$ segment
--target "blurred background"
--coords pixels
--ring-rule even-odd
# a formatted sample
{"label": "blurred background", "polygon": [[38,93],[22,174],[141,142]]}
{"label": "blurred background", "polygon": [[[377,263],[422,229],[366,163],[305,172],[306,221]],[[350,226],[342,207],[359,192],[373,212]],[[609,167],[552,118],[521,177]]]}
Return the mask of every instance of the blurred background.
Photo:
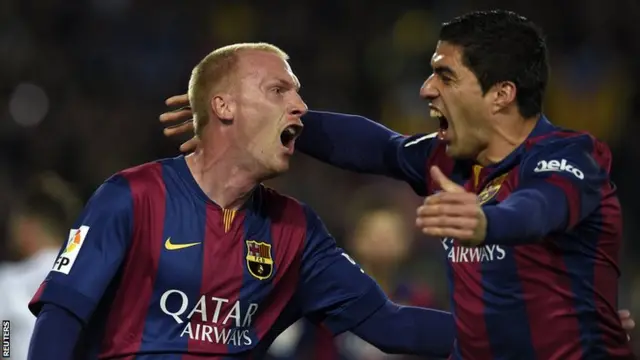
{"label": "blurred background", "polygon": [[[441,23],[467,11],[496,8],[515,10],[538,23],[547,34],[551,56],[552,70],[545,111],[556,124],[589,131],[609,143],[614,153],[613,179],[617,183],[626,218],[620,299],[620,307],[629,307],[640,319],[640,265],[635,260],[640,251],[637,240],[640,197],[635,183],[640,171],[640,142],[635,138],[640,132],[640,50],[639,3],[635,0],[599,1],[595,0],[531,1],[476,0],[314,1],[184,1],[162,2],[147,0],[1,0],[0,9],[0,205],[0,318],[13,320],[14,359],[25,359],[18,347],[29,342],[31,318],[25,305],[44,277],[80,206],[106,177],[124,168],[158,158],[177,156],[179,139],[167,140],[157,119],[166,97],[185,92],[191,68],[212,49],[235,42],[266,41],[280,46],[292,56],[291,65],[303,84],[302,95],[312,109],[362,114],[406,134],[435,131],[437,123],[428,119],[428,109],[418,96],[419,85],[430,75],[429,62]],[[328,167],[302,155],[297,155],[291,172],[270,185],[305,201],[317,210],[335,236],[396,301],[448,308],[440,242],[415,235],[412,225],[414,209],[420,201],[406,185],[377,177],[357,175]],[[334,341],[301,322],[289,330],[271,349],[275,359],[383,359],[382,355],[348,334]]]}

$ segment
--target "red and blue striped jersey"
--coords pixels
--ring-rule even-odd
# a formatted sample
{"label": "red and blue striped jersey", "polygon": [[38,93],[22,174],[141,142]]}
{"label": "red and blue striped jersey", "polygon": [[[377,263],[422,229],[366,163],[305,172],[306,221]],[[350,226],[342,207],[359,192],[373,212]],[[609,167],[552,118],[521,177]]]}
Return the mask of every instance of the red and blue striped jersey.
{"label": "red and blue striped jersey", "polygon": [[[446,155],[446,144],[433,136],[396,137],[387,154],[392,161],[394,176],[408,181],[417,193],[424,196],[441,190],[428,177],[429,168],[437,164],[450,178],[478,195],[488,220],[487,239],[482,246],[471,248],[462,246],[454,239],[442,239],[446,257],[452,308],[456,320],[457,338],[452,359],[509,359],[528,360],[626,359],[634,358],[617,314],[618,264],[622,238],[622,214],[615,187],[610,180],[611,153],[606,145],[587,134],[558,128],[542,117],[527,140],[503,161],[488,167],[481,167],[469,161],[454,160]],[[510,233],[519,233],[521,238],[507,240]],[[546,211],[527,210],[528,203]],[[512,229],[517,224],[528,223],[525,229]]]}
{"label": "red and blue striped jersey", "polygon": [[111,177],[95,192],[77,221],[53,268],[30,303],[30,308],[36,316],[44,303],[52,303],[69,310],[84,322],[85,326],[76,359],[93,359],[188,360],[195,359],[260,358],[278,334],[303,316],[330,329],[336,334],[346,331],[357,325],[387,301],[377,284],[368,276],[339,248],[318,217],[309,207],[261,185],[256,188],[243,208],[237,211],[225,210],[210,201],[194,180],[183,156],[150,163],[126,170]]}

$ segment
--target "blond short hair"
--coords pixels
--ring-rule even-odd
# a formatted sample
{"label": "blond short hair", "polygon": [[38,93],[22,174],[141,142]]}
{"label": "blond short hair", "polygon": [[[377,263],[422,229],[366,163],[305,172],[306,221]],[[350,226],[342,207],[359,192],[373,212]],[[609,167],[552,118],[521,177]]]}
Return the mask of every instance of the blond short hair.
{"label": "blond short hair", "polygon": [[210,53],[199,62],[195,67],[192,72],[188,88],[188,95],[194,116],[194,120],[195,132],[198,137],[201,133],[203,128],[209,120],[209,116],[208,111],[211,93],[218,90],[228,84],[228,79],[235,69],[238,62],[238,55],[240,51],[247,50],[255,50],[273,53],[288,61],[289,56],[282,50],[276,46],[268,43],[260,42],[258,43],[238,43],[219,48]]}

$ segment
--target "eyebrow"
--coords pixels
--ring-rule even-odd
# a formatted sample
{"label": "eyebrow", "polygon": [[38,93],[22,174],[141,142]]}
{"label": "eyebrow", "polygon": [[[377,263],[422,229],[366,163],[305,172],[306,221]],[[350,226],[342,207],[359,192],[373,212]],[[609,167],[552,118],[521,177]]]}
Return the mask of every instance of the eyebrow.
{"label": "eyebrow", "polygon": [[456,75],[455,73],[450,67],[446,66],[437,66],[433,68],[434,73],[435,73],[440,76],[444,76],[443,75],[452,77],[456,77]]}
{"label": "eyebrow", "polygon": [[278,84],[279,85],[286,88],[293,88],[297,91],[299,91],[301,87],[300,83],[297,81],[297,77],[293,83],[292,82],[281,79],[277,79],[276,81]]}

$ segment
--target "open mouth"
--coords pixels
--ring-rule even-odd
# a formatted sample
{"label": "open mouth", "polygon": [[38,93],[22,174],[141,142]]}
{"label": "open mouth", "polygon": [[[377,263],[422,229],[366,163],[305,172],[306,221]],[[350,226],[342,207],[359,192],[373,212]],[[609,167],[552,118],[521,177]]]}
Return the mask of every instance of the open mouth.
{"label": "open mouth", "polygon": [[433,108],[431,108],[430,113],[430,117],[438,119],[439,123],[439,128],[438,135],[439,139],[444,140],[445,140],[449,125],[447,118],[442,114],[442,112],[437,109]]}
{"label": "open mouth", "polygon": [[295,139],[302,133],[303,125],[293,124],[286,127],[281,133],[280,138],[282,145],[288,148],[292,145]]}

